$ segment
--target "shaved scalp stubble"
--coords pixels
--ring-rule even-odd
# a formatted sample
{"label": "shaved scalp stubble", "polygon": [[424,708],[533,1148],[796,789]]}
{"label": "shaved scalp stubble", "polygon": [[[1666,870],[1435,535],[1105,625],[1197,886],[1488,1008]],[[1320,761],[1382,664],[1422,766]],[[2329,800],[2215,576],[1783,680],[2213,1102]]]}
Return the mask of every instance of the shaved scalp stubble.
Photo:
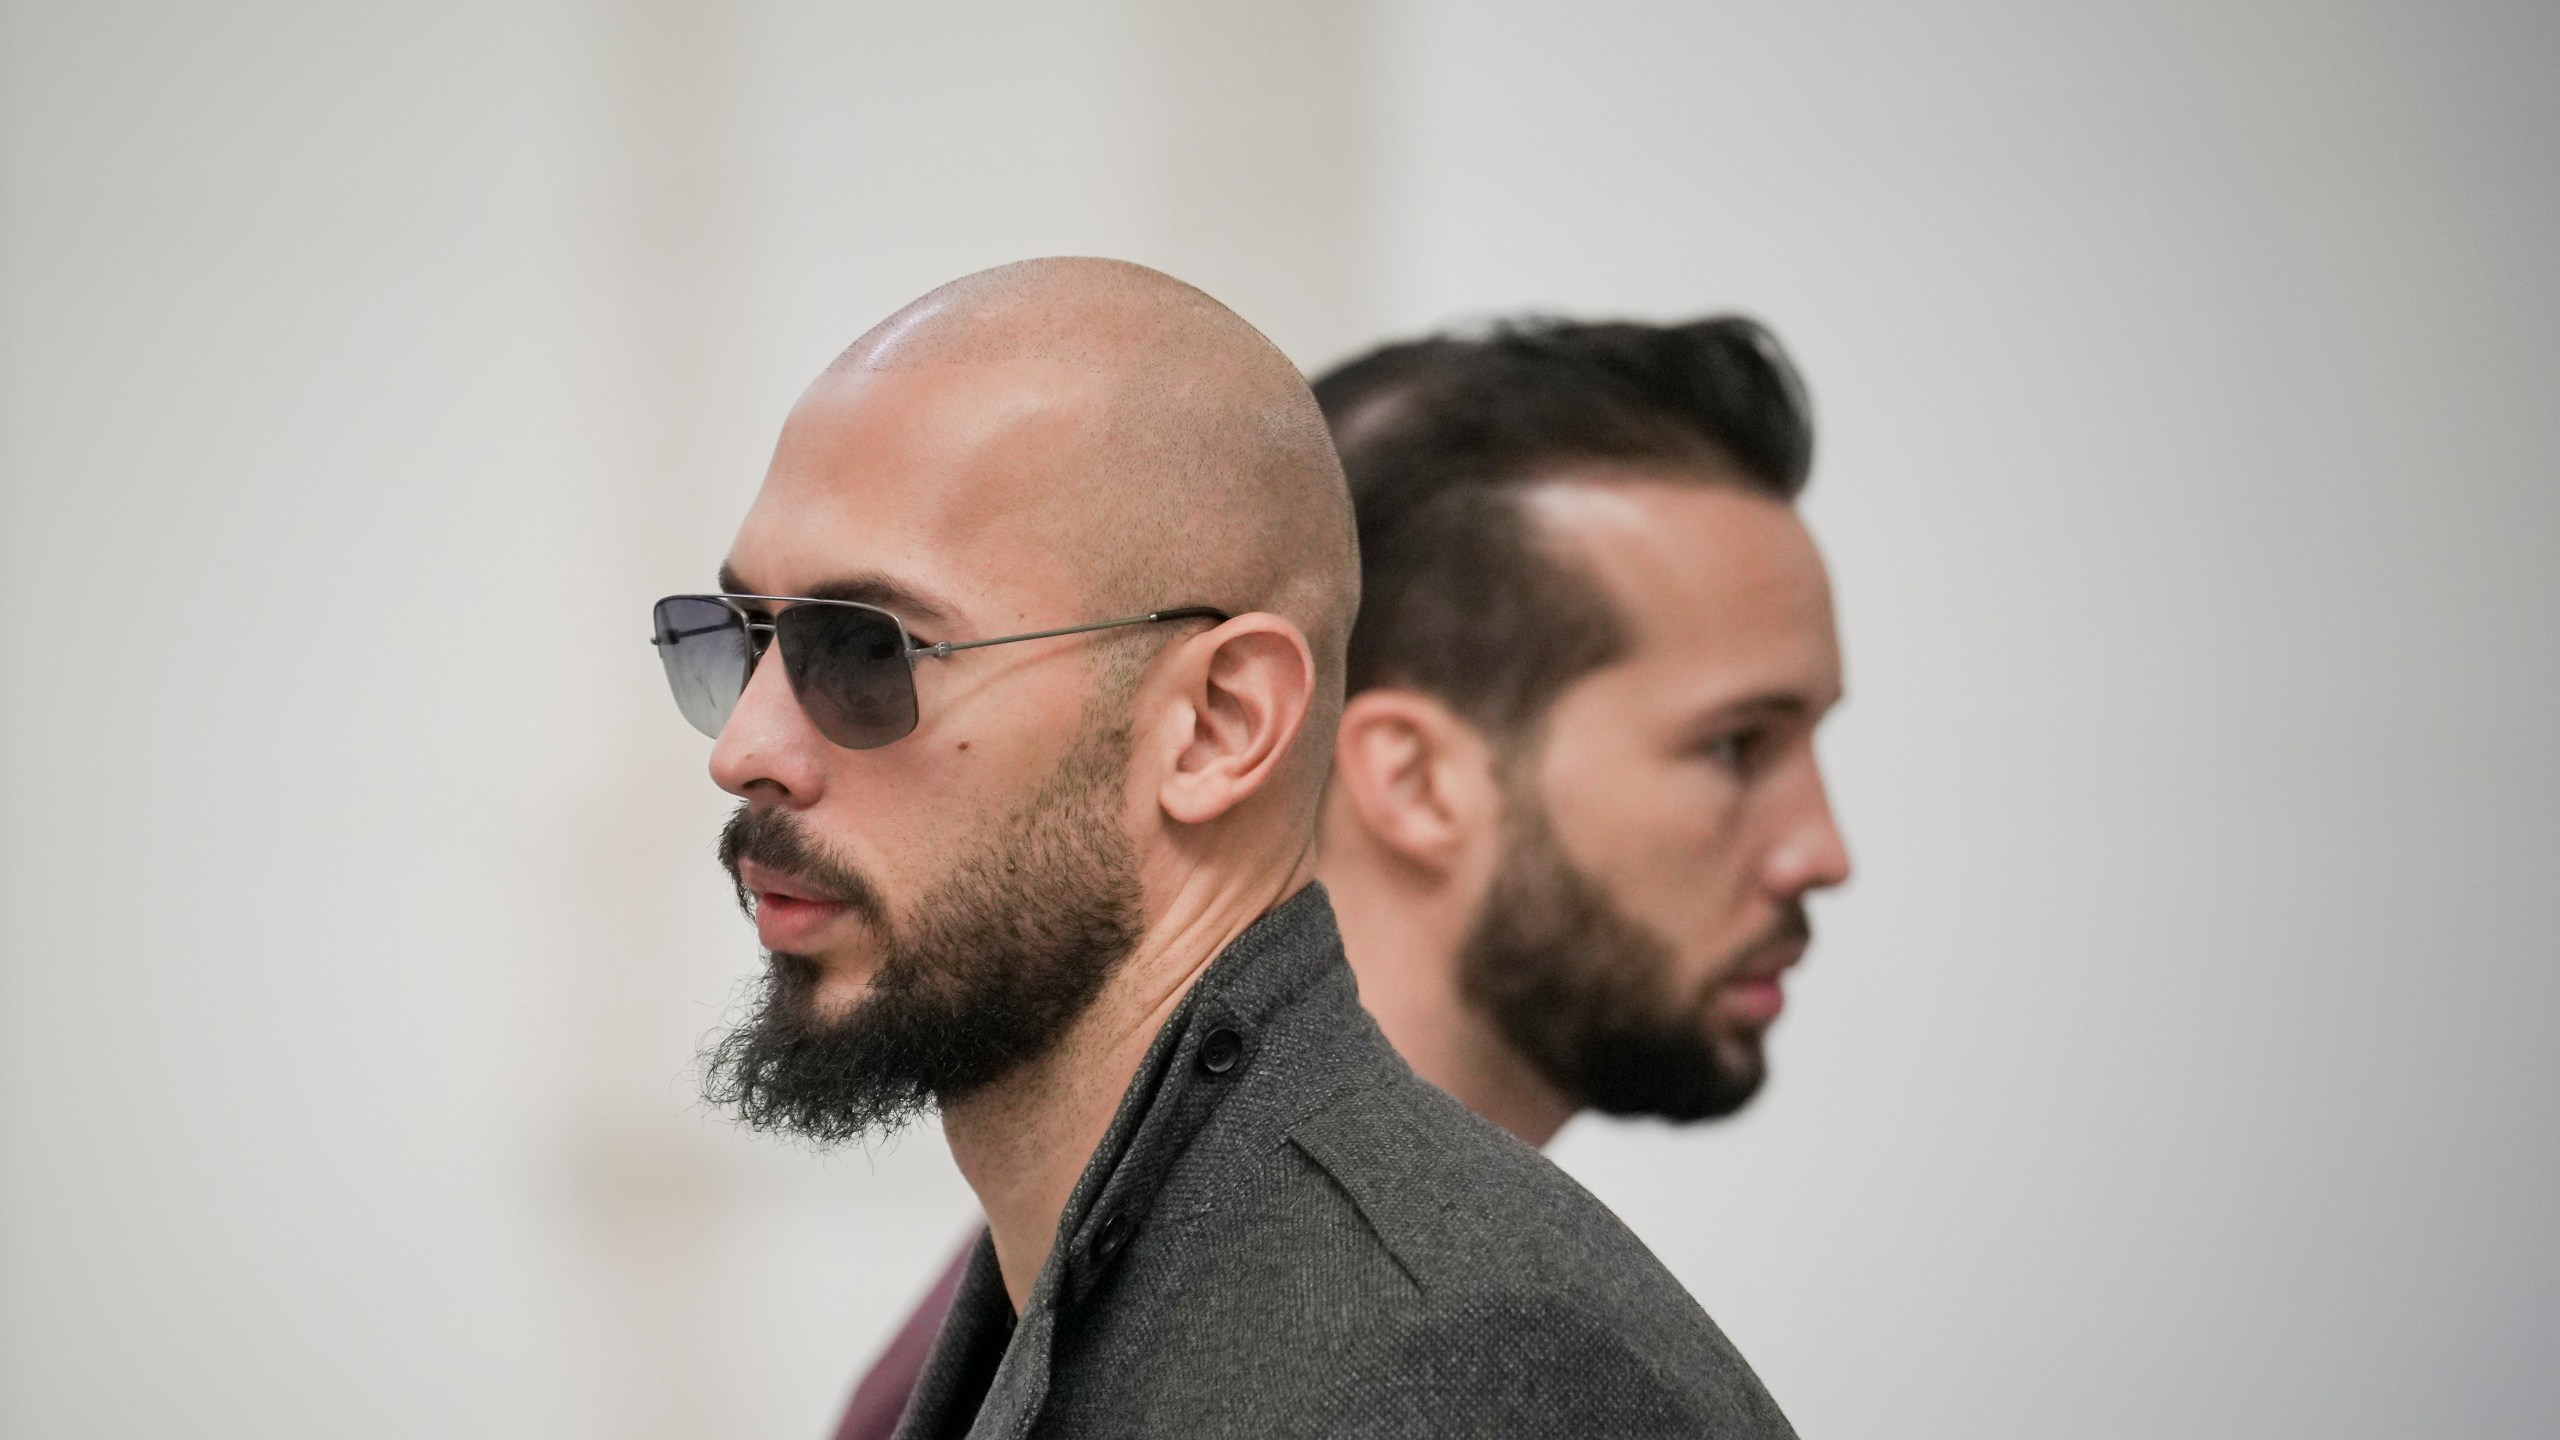
{"label": "shaved scalp stubble", "polygon": [[[1317,664],[1315,700],[1287,767],[1311,828],[1342,704],[1346,653],[1361,594],[1357,531],[1347,483],[1321,408],[1297,367],[1261,333],[1206,293],[1145,266],[1105,259],[1064,257],[1023,261],[974,274],[938,288],[873,328],[835,360],[828,374],[1037,361],[1076,375],[1086,410],[1070,434],[1035,460],[1044,481],[1071,494],[1057,548],[1062,565],[1073,565],[1095,616],[1204,603],[1234,615],[1262,610],[1289,619],[1307,639]],[[1146,647],[1114,642],[1095,647],[1096,658],[1124,683]]]}

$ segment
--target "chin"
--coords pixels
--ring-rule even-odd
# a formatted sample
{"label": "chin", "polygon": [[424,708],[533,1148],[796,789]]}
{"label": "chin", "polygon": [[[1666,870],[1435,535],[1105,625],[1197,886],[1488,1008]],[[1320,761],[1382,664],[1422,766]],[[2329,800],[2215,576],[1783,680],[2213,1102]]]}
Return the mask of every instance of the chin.
{"label": "chin", "polygon": [[855,1010],[868,998],[871,987],[867,973],[860,979],[841,979],[831,976],[821,979],[809,996],[807,1006],[810,1018],[823,1025],[831,1025],[840,1021]]}
{"label": "chin", "polygon": [[1755,1085],[1765,1080],[1767,1066],[1764,1045],[1767,1027],[1740,1021],[1726,1021],[1710,1025],[1704,1037],[1715,1056],[1719,1068],[1726,1074],[1750,1079]]}
{"label": "chin", "polygon": [[815,955],[784,952],[767,952],[767,961],[781,987],[778,999],[779,1012],[801,1025],[832,1026],[859,1007],[869,997],[876,966],[868,962],[846,963]]}

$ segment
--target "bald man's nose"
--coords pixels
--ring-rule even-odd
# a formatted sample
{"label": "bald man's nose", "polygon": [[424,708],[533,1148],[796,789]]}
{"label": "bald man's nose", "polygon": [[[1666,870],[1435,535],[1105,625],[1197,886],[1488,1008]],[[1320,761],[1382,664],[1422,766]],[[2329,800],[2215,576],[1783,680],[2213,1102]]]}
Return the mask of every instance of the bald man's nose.
{"label": "bald man's nose", "polygon": [[1844,838],[1836,822],[1819,768],[1808,764],[1778,843],[1769,856],[1765,882],[1772,893],[1789,898],[1842,884],[1850,877],[1851,865]]}
{"label": "bald man's nose", "polygon": [[815,730],[791,689],[781,658],[779,645],[768,647],[716,741],[710,759],[710,775],[722,789],[743,799],[800,808],[816,802],[825,772],[825,751],[830,744]]}

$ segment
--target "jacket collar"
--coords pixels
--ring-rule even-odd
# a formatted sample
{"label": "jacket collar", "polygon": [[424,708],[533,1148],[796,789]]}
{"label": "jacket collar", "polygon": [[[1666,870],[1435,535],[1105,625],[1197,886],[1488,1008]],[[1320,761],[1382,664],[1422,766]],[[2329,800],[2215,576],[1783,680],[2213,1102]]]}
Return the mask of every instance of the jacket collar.
{"label": "jacket collar", "polygon": [[1174,1166],[1252,1069],[1262,1042],[1283,1013],[1335,983],[1355,1014],[1357,1003],[1327,895],[1312,882],[1255,921],[1210,964],[1152,1042],[1064,1209],[1055,1241],[1018,1320],[1013,1315],[989,1239],[982,1237],[910,1405],[900,1437],[954,1434],[955,1407],[966,1405],[974,1378],[996,1368],[966,1434],[1015,1436],[1025,1431],[1046,1398],[1057,1320],[1090,1295],[1151,1212]]}

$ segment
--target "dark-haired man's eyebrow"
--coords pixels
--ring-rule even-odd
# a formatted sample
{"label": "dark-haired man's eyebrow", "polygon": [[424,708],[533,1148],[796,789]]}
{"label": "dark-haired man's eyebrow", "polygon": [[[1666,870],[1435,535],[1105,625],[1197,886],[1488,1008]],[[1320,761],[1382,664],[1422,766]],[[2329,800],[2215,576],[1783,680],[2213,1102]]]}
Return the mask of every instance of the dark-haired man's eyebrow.
{"label": "dark-haired man's eyebrow", "polygon": [[[846,601],[876,606],[891,611],[910,623],[940,628],[953,624],[958,612],[953,606],[912,585],[875,574],[861,574],[824,581],[791,598]],[[717,580],[724,594],[742,595],[754,593],[731,565],[722,565]]]}
{"label": "dark-haired man's eyebrow", "polygon": [[1705,708],[1692,717],[1689,728],[1701,733],[1725,730],[1738,725],[1817,721],[1839,701],[1837,696],[1819,698],[1795,691],[1771,691],[1751,695]]}
{"label": "dark-haired man's eyebrow", "polygon": [[1738,716],[1791,716],[1803,714],[1815,708],[1814,702],[1807,696],[1794,692],[1772,692],[1749,697],[1722,707],[1722,713]]}

